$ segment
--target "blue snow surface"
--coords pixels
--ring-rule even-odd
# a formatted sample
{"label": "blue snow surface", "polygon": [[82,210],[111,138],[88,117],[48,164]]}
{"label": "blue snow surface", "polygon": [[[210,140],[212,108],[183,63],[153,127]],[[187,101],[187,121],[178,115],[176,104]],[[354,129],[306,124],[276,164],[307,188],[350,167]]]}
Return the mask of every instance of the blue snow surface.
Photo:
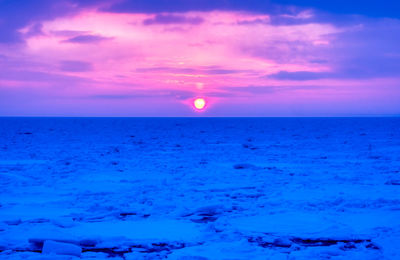
{"label": "blue snow surface", "polygon": [[400,118],[0,118],[0,259],[238,259],[400,259]]}

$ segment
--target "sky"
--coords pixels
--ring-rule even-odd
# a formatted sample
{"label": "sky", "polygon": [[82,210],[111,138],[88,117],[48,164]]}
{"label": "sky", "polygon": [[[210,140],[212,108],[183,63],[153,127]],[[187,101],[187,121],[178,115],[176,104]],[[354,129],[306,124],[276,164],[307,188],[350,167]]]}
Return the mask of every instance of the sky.
{"label": "sky", "polygon": [[[0,116],[262,116],[400,116],[400,1],[382,1],[255,0],[85,0],[0,0]],[[201,111],[193,108],[195,98],[203,98],[207,104]]]}

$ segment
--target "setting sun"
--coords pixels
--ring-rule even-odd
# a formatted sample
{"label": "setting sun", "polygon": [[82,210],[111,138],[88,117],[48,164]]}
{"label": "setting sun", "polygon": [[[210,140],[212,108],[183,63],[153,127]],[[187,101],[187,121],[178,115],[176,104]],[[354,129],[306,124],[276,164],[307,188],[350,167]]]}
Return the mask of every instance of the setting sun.
{"label": "setting sun", "polygon": [[194,107],[198,110],[203,110],[205,108],[206,102],[203,98],[198,98],[194,100]]}

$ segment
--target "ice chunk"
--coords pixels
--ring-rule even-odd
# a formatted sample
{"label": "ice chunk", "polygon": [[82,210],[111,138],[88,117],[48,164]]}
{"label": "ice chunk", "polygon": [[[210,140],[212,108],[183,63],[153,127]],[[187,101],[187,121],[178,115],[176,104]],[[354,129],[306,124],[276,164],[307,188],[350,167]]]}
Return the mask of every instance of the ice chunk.
{"label": "ice chunk", "polygon": [[68,255],[77,256],[79,257],[81,255],[82,251],[81,247],[78,246],[73,244],[67,243],[58,242],[50,240],[46,240],[43,245],[42,252],[44,254]]}

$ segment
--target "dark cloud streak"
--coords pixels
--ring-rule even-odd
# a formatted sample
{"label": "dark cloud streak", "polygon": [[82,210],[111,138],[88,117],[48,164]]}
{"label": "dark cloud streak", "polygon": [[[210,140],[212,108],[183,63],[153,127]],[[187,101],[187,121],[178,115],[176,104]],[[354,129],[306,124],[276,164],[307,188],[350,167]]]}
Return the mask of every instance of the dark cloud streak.
{"label": "dark cloud streak", "polygon": [[202,23],[203,19],[200,17],[188,17],[183,15],[169,14],[158,14],[153,17],[155,18],[150,18],[143,21],[144,26],[145,25],[151,25],[164,24],[162,25],[171,24],[186,24],[197,25]]}
{"label": "dark cloud streak", "polygon": [[134,93],[123,93],[119,94],[111,93],[91,95],[83,97],[84,98],[95,99],[109,99],[113,100],[117,99],[126,99],[147,98],[163,97],[174,98],[180,100],[184,100],[193,96],[195,93],[191,91],[187,90],[172,90],[164,89],[154,90],[150,90],[138,89],[140,90],[135,90]]}
{"label": "dark cloud streak", "polygon": [[87,44],[98,43],[106,40],[110,40],[113,38],[96,35],[92,35],[88,34],[90,35],[81,35],[75,36],[66,40],[65,40],[61,42],[68,43],[72,43]]}

